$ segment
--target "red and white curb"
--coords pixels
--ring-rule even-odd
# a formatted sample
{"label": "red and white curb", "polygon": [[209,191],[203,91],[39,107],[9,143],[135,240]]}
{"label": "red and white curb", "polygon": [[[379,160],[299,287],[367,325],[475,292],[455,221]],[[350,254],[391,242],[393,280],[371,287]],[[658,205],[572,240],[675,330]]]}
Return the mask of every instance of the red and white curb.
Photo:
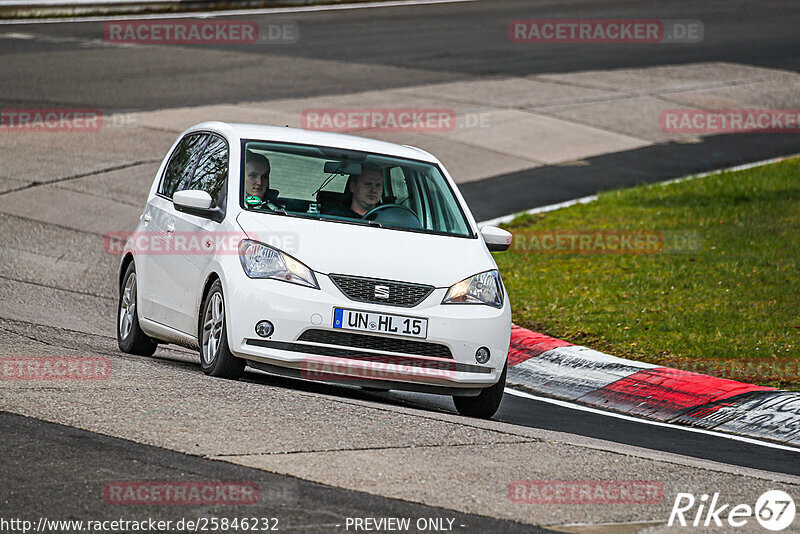
{"label": "red and white curb", "polygon": [[602,409],[666,423],[689,426],[800,446],[800,394],[676,369],[623,359],[524,329],[515,325],[512,329],[507,386]]}

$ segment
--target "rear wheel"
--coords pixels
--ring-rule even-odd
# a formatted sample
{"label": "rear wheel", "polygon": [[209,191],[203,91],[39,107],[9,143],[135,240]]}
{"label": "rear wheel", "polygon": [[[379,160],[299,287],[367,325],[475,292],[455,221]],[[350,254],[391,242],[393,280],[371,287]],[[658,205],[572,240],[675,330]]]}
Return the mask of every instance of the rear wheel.
{"label": "rear wheel", "polygon": [[230,351],[227,339],[224,298],[221,284],[218,279],[211,286],[201,308],[199,327],[199,334],[201,365],[203,372],[208,375],[236,380],[242,376],[246,364],[244,360],[236,357]]}
{"label": "rear wheel", "polygon": [[117,320],[117,334],[118,346],[121,351],[132,354],[147,356],[152,356],[157,347],[157,342],[145,334],[140,328],[137,311],[137,279],[134,262],[131,262],[127,267],[120,290]]}
{"label": "rear wheel", "polygon": [[505,387],[507,371],[507,362],[502,372],[500,378],[496,384],[482,390],[478,396],[471,397],[453,396],[455,406],[459,414],[470,417],[487,419],[492,417],[496,412],[501,402]]}

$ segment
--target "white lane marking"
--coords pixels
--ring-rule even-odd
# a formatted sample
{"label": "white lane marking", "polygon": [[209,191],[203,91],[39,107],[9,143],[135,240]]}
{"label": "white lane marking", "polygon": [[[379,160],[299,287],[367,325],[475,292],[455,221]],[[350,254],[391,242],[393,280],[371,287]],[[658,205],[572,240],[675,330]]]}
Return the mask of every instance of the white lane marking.
{"label": "white lane marking", "polygon": [[[741,165],[686,176],[650,184],[646,187],[658,187],[690,180],[700,178],[721,174],[727,172],[734,172],[768,165],[800,156],[800,154],[793,154],[793,155],[777,157]],[[524,214],[534,214],[552,211],[572,206],[578,204],[583,204],[596,201],[598,197],[596,194],[555,204],[535,208],[522,212],[518,212],[477,223],[479,227],[487,225],[494,225],[507,223],[511,221],[515,218]]]}
{"label": "white lane marking", "polygon": [[[102,7],[107,5],[131,3],[131,0],[34,0],[33,2],[30,0],[0,0],[0,7],[37,7],[41,6],[56,7],[69,7],[73,6],[88,7],[95,5]],[[165,4],[174,3],[180,0],[148,0],[148,3],[155,4]]]}
{"label": "white lane marking", "polygon": [[579,204],[589,203],[597,200],[598,196],[595,195],[588,196],[555,204],[534,208],[522,212],[518,212],[477,223],[479,227],[487,225],[493,226],[494,225],[507,223],[524,214],[534,214],[552,211],[568,207]]}
{"label": "white lane marking", "polygon": [[398,7],[455,3],[474,2],[479,0],[389,0],[391,1],[363,2],[348,4],[333,4],[313,6],[303,6],[279,8],[244,9],[207,12],[189,12],[139,15],[124,15],[97,17],[86,16],[82,17],[49,18],[33,19],[14,19],[0,20],[0,25],[42,24],[96,22],[127,20],[152,20],[198,18],[211,18],[248,15],[283,14],[329,11],[337,11],[357,9],[392,7]]}
{"label": "white lane marking", "polygon": [[649,187],[657,187],[690,180],[700,178],[721,174],[727,172],[734,172],[768,165],[790,159],[800,156],[800,154],[793,154],[795,155],[783,156],[759,161],[723,169],[716,170],[698,174],[690,175],[661,182],[650,184]]}
{"label": "white lane marking", "polygon": [[17,39],[31,40],[36,38],[36,35],[31,34],[27,33],[13,32],[11,33],[0,34],[0,38]]}
{"label": "white lane marking", "polygon": [[13,32],[9,33],[0,33],[0,39],[33,40],[48,43],[77,43],[84,47],[114,47],[129,48],[141,45],[135,45],[127,43],[112,43],[97,39],[88,39],[68,37],[57,37],[45,35],[37,35],[26,33]]}
{"label": "white lane marking", "polygon": [[[589,532],[596,531],[600,527],[614,527],[639,525],[648,526],[656,526],[665,524],[664,520],[641,520],[639,521],[617,522],[591,523],[572,523],[558,524],[544,525],[544,528],[555,530],[559,528],[591,527],[591,530],[586,530]],[[628,530],[623,531],[628,533]]]}
{"label": "white lane marking", "polygon": [[509,388],[505,388],[504,392],[515,396],[547,403],[567,408],[639,423],[708,435],[781,450],[785,450],[793,452],[800,452],[800,448],[783,445],[730,434],[726,434],[696,427],[683,426],[660,422],[602,410],[572,403],[567,401],[534,395],[525,392],[514,390]]}

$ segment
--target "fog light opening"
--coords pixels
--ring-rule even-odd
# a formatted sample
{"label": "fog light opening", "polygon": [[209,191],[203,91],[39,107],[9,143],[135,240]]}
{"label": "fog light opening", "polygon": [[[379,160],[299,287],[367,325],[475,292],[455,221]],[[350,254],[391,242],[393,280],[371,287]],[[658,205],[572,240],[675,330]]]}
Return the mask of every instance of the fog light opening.
{"label": "fog light opening", "polygon": [[262,320],[256,324],[255,329],[256,334],[264,338],[268,337],[272,335],[274,331],[274,326],[271,322],[266,320]]}
{"label": "fog light opening", "polygon": [[475,354],[475,358],[478,364],[486,364],[489,360],[491,355],[489,349],[486,347],[480,347]]}

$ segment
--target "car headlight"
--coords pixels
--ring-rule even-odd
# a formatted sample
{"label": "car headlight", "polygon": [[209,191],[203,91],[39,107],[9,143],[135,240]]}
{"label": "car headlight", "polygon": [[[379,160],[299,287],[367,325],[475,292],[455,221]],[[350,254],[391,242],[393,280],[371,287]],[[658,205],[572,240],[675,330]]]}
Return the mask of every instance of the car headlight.
{"label": "car headlight", "polygon": [[501,308],[503,304],[503,295],[502,286],[498,270],[490,270],[465,279],[450,287],[441,304],[485,304],[497,308]]}
{"label": "car headlight", "polygon": [[249,278],[270,278],[313,288],[320,289],[313,271],[301,262],[290,256],[274,248],[255,241],[244,240],[239,243],[239,258],[243,268]]}

